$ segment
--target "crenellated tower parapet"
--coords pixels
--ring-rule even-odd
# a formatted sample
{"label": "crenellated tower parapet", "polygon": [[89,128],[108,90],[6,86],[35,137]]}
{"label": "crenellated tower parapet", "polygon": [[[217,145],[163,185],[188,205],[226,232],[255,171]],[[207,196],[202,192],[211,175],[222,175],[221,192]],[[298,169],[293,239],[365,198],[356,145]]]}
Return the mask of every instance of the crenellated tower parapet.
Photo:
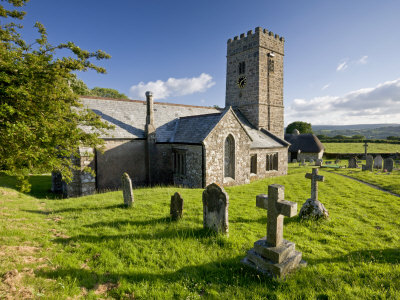
{"label": "crenellated tower parapet", "polygon": [[268,130],[283,139],[283,72],[284,38],[258,26],[254,31],[252,30],[229,39],[227,43],[226,105],[238,107],[252,124],[259,129],[263,128]]}

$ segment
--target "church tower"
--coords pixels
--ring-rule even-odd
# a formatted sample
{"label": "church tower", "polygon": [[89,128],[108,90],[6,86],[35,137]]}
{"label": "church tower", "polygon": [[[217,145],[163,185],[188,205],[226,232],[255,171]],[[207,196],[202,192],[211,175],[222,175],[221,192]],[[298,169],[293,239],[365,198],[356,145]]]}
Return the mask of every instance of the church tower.
{"label": "church tower", "polygon": [[252,30],[248,31],[247,36],[243,34],[227,41],[227,64],[226,87],[226,100],[225,105],[239,108],[248,120],[258,129],[264,128],[279,137],[283,139],[284,133],[283,81],[284,38],[258,26],[253,34]]}

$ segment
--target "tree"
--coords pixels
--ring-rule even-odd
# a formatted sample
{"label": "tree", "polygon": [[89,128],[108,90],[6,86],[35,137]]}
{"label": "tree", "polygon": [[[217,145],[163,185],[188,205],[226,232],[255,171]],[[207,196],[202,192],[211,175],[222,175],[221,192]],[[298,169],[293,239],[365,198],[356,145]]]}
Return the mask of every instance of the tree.
{"label": "tree", "polygon": [[[48,43],[46,30],[43,25],[37,22],[35,26],[39,36],[32,44],[25,43],[18,31],[22,26],[13,22],[0,24],[0,171],[17,175],[21,191],[29,191],[30,187],[27,178],[28,173],[37,172],[60,171],[66,181],[71,180],[72,172],[70,162],[70,157],[79,157],[78,146],[84,146],[95,147],[101,145],[102,141],[98,136],[109,126],[102,122],[98,116],[92,112],[83,108],[78,100],[78,96],[70,86],[70,82],[76,79],[72,72],[92,69],[104,74],[106,70],[93,64],[90,59],[106,59],[111,57],[103,51],[89,52],[81,49],[72,42],[65,43],[54,46]],[[0,4],[0,15],[3,19],[10,18],[14,20],[23,19],[25,12],[17,10],[26,4],[29,0],[1,0],[9,3],[13,8],[9,11]],[[72,53],[72,57],[55,58],[55,53],[61,49],[69,49]],[[82,126],[89,129],[93,134],[83,130]]]}
{"label": "tree", "polygon": [[312,131],[312,127],[310,123],[308,123],[300,121],[296,121],[289,124],[286,129],[286,133],[291,134],[296,128],[301,134],[308,133],[313,133]]}
{"label": "tree", "polygon": [[365,136],[363,135],[358,134],[356,135],[351,136],[351,140],[352,139],[364,140],[365,138]]}
{"label": "tree", "polygon": [[79,79],[75,74],[71,74],[73,75],[71,79],[69,80],[69,84],[72,90],[77,94],[83,96],[91,95],[91,91],[83,81],[84,80]]}
{"label": "tree", "polygon": [[90,94],[94,96],[105,97],[119,99],[128,99],[128,98],[125,94],[121,93],[114,89],[108,88],[94,87],[91,91],[91,93]]}

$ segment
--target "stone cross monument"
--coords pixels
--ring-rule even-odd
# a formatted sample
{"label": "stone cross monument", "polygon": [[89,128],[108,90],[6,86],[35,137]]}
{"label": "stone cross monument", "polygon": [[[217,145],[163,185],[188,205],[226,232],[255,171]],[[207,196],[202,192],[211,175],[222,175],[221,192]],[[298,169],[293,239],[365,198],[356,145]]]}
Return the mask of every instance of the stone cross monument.
{"label": "stone cross monument", "polygon": [[367,152],[368,144],[366,141],[363,146],[364,146],[365,150],[365,157],[367,157]]}
{"label": "stone cross monument", "polygon": [[318,200],[318,181],[324,182],[324,176],[318,175],[318,168],[314,168],[313,167],[311,175],[310,173],[308,173],[304,176],[306,177],[304,178],[311,179],[311,199],[314,200]]}
{"label": "stone cross monument", "polygon": [[304,219],[310,219],[308,218],[317,219],[322,217],[327,219],[330,215],[324,206],[318,199],[318,181],[324,182],[324,176],[318,175],[318,168],[313,168],[311,173],[307,173],[304,178],[311,179],[311,197],[303,205],[300,211],[299,216]]}
{"label": "stone cross monument", "polygon": [[268,186],[268,195],[261,194],[256,197],[256,207],[268,210],[267,225],[267,236],[259,240],[254,243],[254,248],[248,251],[247,256],[241,261],[245,264],[263,273],[273,277],[281,277],[286,275],[287,273],[301,265],[307,264],[301,260],[302,256],[301,252],[295,251],[295,244],[283,239],[283,220],[284,216],[291,217],[297,215],[297,203],[284,200],[284,185],[273,184]]}

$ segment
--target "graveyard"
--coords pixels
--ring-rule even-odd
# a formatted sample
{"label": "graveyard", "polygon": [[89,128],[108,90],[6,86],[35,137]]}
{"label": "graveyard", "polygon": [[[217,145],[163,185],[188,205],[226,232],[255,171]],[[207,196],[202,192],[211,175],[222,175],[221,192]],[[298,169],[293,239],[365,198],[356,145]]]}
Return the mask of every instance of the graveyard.
{"label": "graveyard", "polygon": [[[400,298],[400,252],[399,248],[400,222],[398,218],[400,203],[398,197],[343,176],[351,176],[398,193],[399,170],[386,175],[381,171],[362,171],[358,169],[319,169],[318,199],[329,212],[329,219],[303,220],[297,215],[311,194],[311,180],[312,166],[290,163],[288,175],[255,181],[249,184],[224,188],[229,200],[229,231],[218,234],[203,228],[203,189],[188,189],[173,187],[140,188],[133,190],[132,204],[125,205],[122,190],[83,197],[62,200],[47,192],[50,185],[50,176],[31,176],[32,190],[29,194],[19,193],[15,188],[15,178],[0,176],[0,233],[0,268],[5,271],[0,286],[0,297],[63,298],[77,298],[170,299],[224,299],[228,298],[243,299],[324,299],[340,297],[347,298]],[[255,202],[258,194],[268,194],[268,187],[272,184],[284,186],[284,199],[297,206],[297,214],[283,217],[283,239],[293,243],[307,265],[299,268],[281,279],[266,276],[241,262],[257,241],[266,236],[268,211]],[[171,196],[177,197],[184,201],[182,213],[172,218]]]}

